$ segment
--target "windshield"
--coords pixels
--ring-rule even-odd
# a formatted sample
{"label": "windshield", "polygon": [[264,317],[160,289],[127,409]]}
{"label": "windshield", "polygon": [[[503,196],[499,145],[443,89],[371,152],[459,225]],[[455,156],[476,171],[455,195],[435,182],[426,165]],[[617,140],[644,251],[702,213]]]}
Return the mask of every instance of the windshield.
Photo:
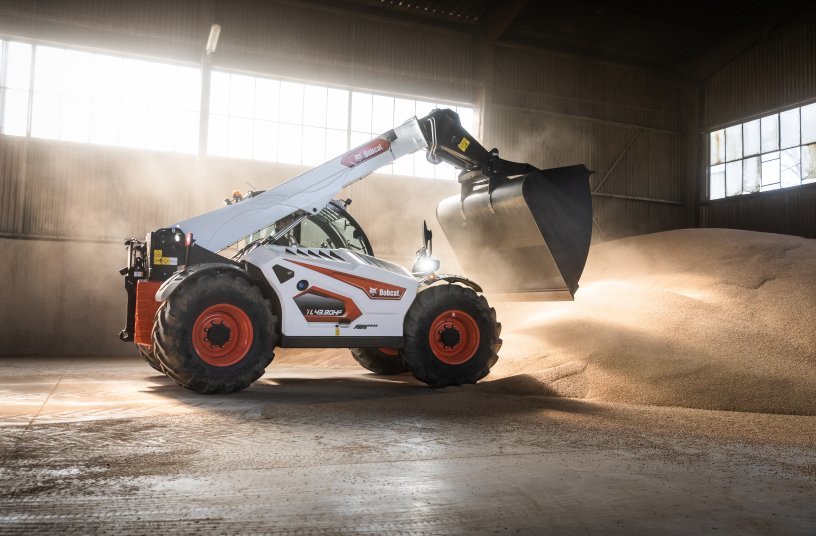
{"label": "windshield", "polygon": [[[373,256],[373,250],[367,237],[360,226],[345,209],[343,204],[337,201],[333,201],[318,213],[309,216],[276,240],[274,244],[288,246],[298,246],[312,248],[329,248],[336,249],[343,248]],[[303,213],[296,213],[280,220],[274,224],[248,237],[245,243],[248,244],[274,235],[292,224]]]}

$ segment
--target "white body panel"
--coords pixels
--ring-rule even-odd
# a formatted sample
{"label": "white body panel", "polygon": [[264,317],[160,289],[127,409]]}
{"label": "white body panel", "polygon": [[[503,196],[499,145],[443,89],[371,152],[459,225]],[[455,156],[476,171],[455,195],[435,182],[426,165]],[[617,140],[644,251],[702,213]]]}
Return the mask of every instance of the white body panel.
{"label": "white body panel", "polygon": [[[416,295],[419,282],[404,268],[343,249],[334,250],[297,248],[269,245],[263,245],[250,250],[242,259],[260,268],[278,296],[282,310],[282,334],[286,337],[401,337],[403,333],[403,320]],[[284,282],[274,270],[275,265],[293,272]],[[344,297],[349,303],[343,304],[343,315],[336,315],[338,306],[332,304]],[[310,308],[309,299],[319,304]],[[335,295],[321,298],[320,294]]]}
{"label": "white body panel", "polygon": [[[219,251],[237,242],[243,238],[299,210],[314,213],[318,212],[345,187],[401,157],[415,152],[427,146],[416,118],[412,119],[393,130],[395,139],[386,141],[386,137],[390,132],[376,138],[364,145],[321,165],[255,197],[177,223],[172,227],[178,227],[185,233],[192,233],[198,245],[212,251]],[[360,151],[378,140],[384,141],[380,151],[375,150],[359,159],[359,163],[350,164],[348,158],[360,155]]]}

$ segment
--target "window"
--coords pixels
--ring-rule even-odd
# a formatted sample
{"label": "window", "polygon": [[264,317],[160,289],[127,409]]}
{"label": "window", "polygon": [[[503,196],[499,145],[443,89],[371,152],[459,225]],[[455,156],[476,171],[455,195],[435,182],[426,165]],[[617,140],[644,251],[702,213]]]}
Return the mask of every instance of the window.
{"label": "window", "polygon": [[[200,132],[201,70],[197,67],[76,49],[0,40],[0,134],[195,154],[199,148]],[[450,108],[458,113],[464,129],[473,130],[473,108],[450,103],[427,101],[255,76],[215,69],[211,74],[207,150],[210,155],[314,166],[347,152],[415,116],[422,117],[435,108]],[[434,178],[455,179],[458,172],[448,164],[431,165],[421,150],[382,168],[381,173]]]}
{"label": "window", "polygon": [[709,199],[713,200],[740,195],[783,188],[816,182],[816,103],[773,114],[754,120],[711,132],[709,142],[710,155],[709,162]]}
{"label": "window", "polygon": [[[208,152],[212,155],[271,161],[294,164],[318,165],[362,144],[413,117],[426,115],[435,107],[449,107],[458,112],[465,128],[472,130],[473,108],[453,104],[435,103],[335,88],[251,76],[223,71],[213,71],[211,81]],[[423,151],[402,158],[378,172],[421,177],[456,178],[456,170],[448,164],[432,165],[426,161]]]}
{"label": "window", "polygon": [[296,164],[317,165],[347,150],[348,114],[348,91],[324,87],[216,71],[211,79],[210,112],[208,138],[208,153],[212,155],[236,157]]}
{"label": "window", "polygon": [[31,44],[5,41],[0,41],[0,95],[0,132],[8,135],[25,136],[28,131],[28,122],[30,95],[32,52]]}
{"label": "window", "polygon": [[200,70],[192,67],[44,46],[36,46],[34,68],[33,107],[31,118],[31,137],[189,153],[196,153],[198,142],[198,110],[200,99]]}
{"label": "window", "polygon": [[70,49],[14,42],[2,42],[2,97],[0,101],[0,122],[3,134],[24,135],[40,138],[189,153],[195,153],[198,146],[198,136],[200,92],[200,72],[198,68]]}

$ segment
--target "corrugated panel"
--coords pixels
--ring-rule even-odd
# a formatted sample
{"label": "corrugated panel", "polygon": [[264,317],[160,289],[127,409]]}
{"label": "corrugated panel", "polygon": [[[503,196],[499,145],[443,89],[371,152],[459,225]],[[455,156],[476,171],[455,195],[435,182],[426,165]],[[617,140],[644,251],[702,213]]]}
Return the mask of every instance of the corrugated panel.
{"label": "corrugated panel", "polygon": [[474,80],[474,38],[464,33],[414,27],[356,14],[335,12],[327,8],[292,5],[272,2],[261,6],[250,0],[232,2],[228,9],[220,10],[219,17],[223,24],[222,39],[214,61],[219,64],[282,76],[311,80],[325,80],[335,84],[375,90],[469,102],[473,100],[476,89],[482,85]]}
{"label": "corrugated panel", "polygon": [[685,207],[608,198],[593,198],[593,213],[596,224],[593,228],[593,242],[599,242],[632,236],[676,229],[683,227]]}
{"label": "corrugated panel", "polygon": [[[0,153],[4,163],[0,180],[3,190],[0,202],[10,210],[3,210],[1,233],[27,236],[93,239],[120,239],[126,236],[141,235],[147,229],[169,224],[199,210],[201,206],[195,206],[197,189],[194,157],[36,140],[15,140],[10,143],[2,136]],[[12,158],[5,160],[7,153],[12,153]],[[209,203],[217,202],[218,196]]]}
{"label": "corrugated panel", "polygon": [[709,128],[735,122],[747,117],[816,98],[816,23],[811,23],[790,30],[757,45],[712,77],[705,85],[704,126]]}
{"label": "corrugated panel", "polygon": [[816,239],[816,186],[810,185],[791,189],[768,192],[747,196],[741,196],[709,203],[700,207],[701,226],[733,228],[795,235]]}
{"label": "corrugated panel", "polygon": [[493,103],[539,109],[548,111],[670,130],[680,130],[681,95],[678,80],[667,76],[638,69],[507,46],[498,46],[495,53],[494,92]]}
{"label": "corrugated panel", "polygon": [[24,190],[22,184],[27,158],[27,141],[23,138],[0,136],[0,232],[7,233],[19,233],[22,229],[22,203]]}
{"label": "corrugated panel", "polygon": [[34,2],[17,2],[9,0],[0,0],[0,30],[12,35],[131,53],[161,56],[197,62],[206,39],[212,16],[210,3],[193,0],[179,0],[172,2],[157,0],[134,0],[126,2],[99,0],[49,0]]}
{"label": "corrugated panel", "polygon": [[690,0],[682,2],[658,2],[647,0],[629,0],[625,2],[600,2],[596,3],[576,2],[530,2],[505,37],[512,40],[549,48],[566,50],[597,57],[608,57],[665,67],[675,66],[704,52],[756,15],[759,10],[767,8],[769,0],[718,1]]}

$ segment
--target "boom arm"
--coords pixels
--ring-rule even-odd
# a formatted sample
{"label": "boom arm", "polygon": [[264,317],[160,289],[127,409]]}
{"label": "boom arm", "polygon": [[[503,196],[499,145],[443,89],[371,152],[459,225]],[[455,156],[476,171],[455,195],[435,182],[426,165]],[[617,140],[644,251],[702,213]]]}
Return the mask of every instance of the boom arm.
{"label": "boom arm", "polygon": [[415,118],[404,124],[343,155],[331,160],[255,197],[180,222],[174,225],[186,233],[193,233],[197,244],[211,251],[218,251],[288,215],[301,210],[310,213],[317,213],[343,188],[363,178],[383,166],[404,155],[410,154],[424,147],[426,142]]}
{"label": "boom arm", "polygon": [[477,184],[489,180],[492,186],[495,178],[523,174],[536,169],[527,164],[518,164],[498,159],[498,150],[486,151],[461,125],[457,114],[449,109],[436,110],[421,119],[413,118],[399,126],[350,151],[257,196],[177,223],[172,226],[194,235],[198,245],[211,251],[219,251],[237,242],[243,238],[295,212],[317,213],[344,188],[399,158],[425,148],[428,152],[428,160],[435,164],[444,161],[464,170],[460,178],[463,186],[463,197]]}

